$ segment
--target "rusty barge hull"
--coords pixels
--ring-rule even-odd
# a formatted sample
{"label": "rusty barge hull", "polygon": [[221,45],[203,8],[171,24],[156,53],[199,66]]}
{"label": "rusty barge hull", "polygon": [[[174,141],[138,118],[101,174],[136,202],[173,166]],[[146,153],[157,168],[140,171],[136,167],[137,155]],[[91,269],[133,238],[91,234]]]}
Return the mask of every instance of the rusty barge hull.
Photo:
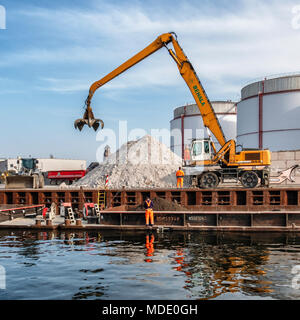
{"label": "rusty barge hull", "polygon": [[[153,198],[157,197],[176,202],[187,209],[186,211],[167,211],[155,212],[155,225],[153,230],[158,231],[230,231],[245,231],[300,232],[300,188],[281,188],[241,189],[237,188],[209,190],[197,189],[175,189],[105,190],[106,203],[110,210],[101,212],[100,224],[65,225],[63,222],[58,225],[48,226],[44,225],[38,226],[31,224],[24,226],[24,228],[43,230],[50,230],[54,229],[65,230],[149,230],[145,225],[144,211],[129,211],[135,206],[142,204],[147,196]],[[81,210],[85,202],[97,203],[100,190],[94,189],[46,189],[0,190],[0,204],[14,204],[43,205],[50,206],[53,202],[58,205],[62,202],[71,202],[73,209]],[[14,224],[6,225],[2,224],[0,228],[14,228]],[[126,211],[119,206],[127,206]],[[21,224],[16,228],[22,228]]]}
{"label": "rusty barge hull", "polygon": [[22,224],[17,219],[8,222],[0,223],[0,229],[24,229],[44,231],[58,230],[73,231],[111,230],[128,231],[153,231],[157,232],[184,231],[218,231],[259,232],[263,231],[274,232],[289,232],[300,233],[300,211],[282,212],[264,211],[258,212],[252,212],[238,211],[234,212],[220,211],[184,211],[180,212],[156,211],[154,215],[154,225],[152,228],[145,226],[145,218],[144,211],[102,211],[100,215],[100,223],[88,223],[82,220],[78,223],[70,224],[70,220],[67,224],[62,218],[58,216],[49,224],[45,221],[41,224],[37,225],[35,219],[23,219]]}
{"label": "rusty barge hull", "polygon": [[151,198],[159,197],[171,201],[175,201],[179,204],[192,211],[202,210],[207,211],[251,211],[274,210],[298,210],[300,203],[300,187],[298,188],[271,188],[249,189],[234,188],[209,190],[205,189],[152,189],[108,190],[86,189],[28,189],[12,190],[4,189],[0,190],[0,204],[4,205],[8,204],[15,205],[44,205],[49,206],[54,202],[57,206],[62,202],[70,202],[73,208],[81,210],[85,202],[98,203],[98,192],[105,191],[106,202],[106,206],[116,208],[120,206],[128,206],[128,210],[132,207],[142,204],[148,195]]}
{"label": "rusty barge hull", "polygon": [[[266,230],[281,231],[285,230],[300,231],[300,211],[286,212],[260,211],[255,212],[235,211],[237,212],[218,211],[189,211],[175,212],[162,211],[154,213],[154,217],[155,227],[160,229],[181,230],[213,230],[262,231]],[[102,226],[111,226],[124,227],[145,227],[144,211],[134,212],[127,212],[111,211],[101,213],[101,222]]]}

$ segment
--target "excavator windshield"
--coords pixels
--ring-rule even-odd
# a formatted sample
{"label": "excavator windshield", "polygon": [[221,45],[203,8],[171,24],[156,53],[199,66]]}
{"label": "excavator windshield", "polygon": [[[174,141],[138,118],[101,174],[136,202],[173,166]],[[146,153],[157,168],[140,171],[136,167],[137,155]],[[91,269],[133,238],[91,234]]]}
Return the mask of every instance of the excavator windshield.
{"label": "excavator windshield", "polygon": [[35,170],[36,168],[36,159],[28,158],[24,158],[20,160],[22,161],[22,167],[28,170]]}

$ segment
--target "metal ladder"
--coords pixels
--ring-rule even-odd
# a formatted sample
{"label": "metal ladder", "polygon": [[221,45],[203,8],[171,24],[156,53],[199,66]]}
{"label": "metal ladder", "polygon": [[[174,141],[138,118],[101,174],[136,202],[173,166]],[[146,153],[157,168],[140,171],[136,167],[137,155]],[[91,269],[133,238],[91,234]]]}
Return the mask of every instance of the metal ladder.
{"label": "metal ladder", "polygon": [[98,222],[100,225],[101,214],[100,213],[100,209],[98,205],[99,204],[94,204],[94,207],[96,215],[98,218]]}
{"label": "metal ladder", "polygon": [[95,212],[98,218],[99,216],[100,218],[100,210],[98,204],[94,204]]}
{"label": "metal ladder", "polygon": [[97,207],[98,205],[98,211],[100,207],[104,207],[102,208],[104,209],[106,205],[106,194],[105,190],[99,190],[98,193],[98,202]]}
{"label": "metal ladder", "polygon": [[70,208],[67,208],[67,210],[68,216],[71,222],[73,223],[77,222],[75,220],[74,213],[72,209],[73,208],[68,207]]}

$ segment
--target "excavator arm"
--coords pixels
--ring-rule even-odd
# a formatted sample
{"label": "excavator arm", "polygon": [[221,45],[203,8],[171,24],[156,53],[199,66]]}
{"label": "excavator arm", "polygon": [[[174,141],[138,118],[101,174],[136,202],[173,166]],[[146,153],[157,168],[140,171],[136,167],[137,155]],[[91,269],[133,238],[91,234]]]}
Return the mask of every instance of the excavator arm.
{"label": "excavator arm", "polygon": [[[85,110],[84,117],[75,121],[74,126],[81,131],[86,123],[89,127],[93,127],[95,131],[98,129],[99,125],[103,128],[104,124],[102,120],[94,118],[91,106],[91,100],[96,90],[119,75],[144,59],[163,47],[166,47],[169,53],[176,63],[180,73],[190,90],[194,98],[202,116],[204,125],[206,127],[212,132],[222,147],[227,143],[222,129],[204,89],[192,65],[177,41],[177,37],[175,33],[171,32],[171,33],[162,34],[153,42],[141,51],[101,79],[93,83],[90,88],[88,96],[85,102]],[[170,42],[173,46],[173,50],[167,46]]]}
{"label": "excavator arm", "polygon": [[92,110],[91,105],[91,101],[95,91],[119,75],[135,65],[167,44],[172,41],[172,33],[167,33],[161,35],[154,41],[149,45],[141,51],[128,60],[118,67],[101,79],[93,83],[90,87],[88,96],[85,102],[85,112],[83,118],[75,121],[74,126],[81,131],[84,125],[88,125],[89,127],[93,127],[95,131],[96,131],[101,123],[101,128],[105,127],[103,121],[99,119],[95,119]]}

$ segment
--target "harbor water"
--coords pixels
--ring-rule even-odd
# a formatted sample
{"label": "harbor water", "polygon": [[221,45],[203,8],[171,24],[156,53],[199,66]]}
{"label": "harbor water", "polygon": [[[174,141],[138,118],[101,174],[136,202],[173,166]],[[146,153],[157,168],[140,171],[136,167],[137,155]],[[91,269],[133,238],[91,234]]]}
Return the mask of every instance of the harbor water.
{"label": "harbor water", "polygon": [[35,232],[6,230],[0,232],[0,300],[38,299],[47,300],[57,299],[150,300],[241,299],[300,299],[300,236],[295,234],[260,233],[164,232],[157,233],[104,231],[106,232]]}

